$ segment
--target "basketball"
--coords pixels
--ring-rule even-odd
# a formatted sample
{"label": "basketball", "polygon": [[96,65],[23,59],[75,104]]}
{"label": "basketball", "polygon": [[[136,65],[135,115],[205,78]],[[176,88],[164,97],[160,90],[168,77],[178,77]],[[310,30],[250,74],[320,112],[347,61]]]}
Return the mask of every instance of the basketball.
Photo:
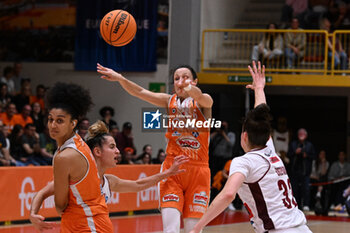
{"label": "basketball", "polygon": [[113,10],[105,15],[102,20],[100,26],[100,32],[103,39],[109,44],[113,46],[123,46],[131,42],[134,37],[136,33],[136,22],[133,16],[127,12],[123,10]]}

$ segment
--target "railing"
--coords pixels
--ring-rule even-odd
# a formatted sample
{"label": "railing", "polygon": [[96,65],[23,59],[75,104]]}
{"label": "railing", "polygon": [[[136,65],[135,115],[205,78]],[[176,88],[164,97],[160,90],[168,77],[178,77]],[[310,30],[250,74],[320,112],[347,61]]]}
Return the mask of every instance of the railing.
{"label": "railing", "polygon": [[[201,71],[227,71],[240,73],[247,72],[247,67],[251,62],[251,60],[261,60],[266,67],[266,71],[270,73],[294,73],[343,75],[350,72],[348,69],[348,64],[347,51],[350,50],[350,32],[346,31],[336,31],[332,34],[328,34],[328,32],[323,30],[273,30],[265,29],[261,30],[249,29],[212,29],[203,31],[202,44]],[[299,42],[292,47],[298,47],[297,52],[300,52],[298,57],[289,52],[294,50],[287,44],[296,39]],[[265,48],[273,45],[269,42],[274,40],[274,46],[278,48],[272,52],[264,51]],[[338,47],[340,43],[344,51],[338,60]],[[327,38],[330,38],[329,44]]]}

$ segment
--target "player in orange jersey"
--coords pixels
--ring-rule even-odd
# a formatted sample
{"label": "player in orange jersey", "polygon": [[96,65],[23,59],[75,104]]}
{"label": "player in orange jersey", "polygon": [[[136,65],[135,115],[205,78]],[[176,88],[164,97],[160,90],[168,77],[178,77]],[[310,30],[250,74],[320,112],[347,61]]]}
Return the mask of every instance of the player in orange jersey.
{"label": "player in orange jersey", "polygon": [[[107,202],[111,196],[111,191],[123,193],[124,192],[137,192],[148,188],[156,184],[161,180],[185,171],[179,168],[180,165],[187,162],[188,160],[186,156],[177,156],[171,168],[161,173],[134,181],[121,179],[111,174],[105,174],[105,171],[116,166],[118,156],[120,156],[120,153],[116,145],[114,138],[109,134],[106,126],[101,120],[89,127],[89,136],[87,142],[94,156],[96,161],[103,193]],[[52,228],[56,225],[51,222],[45,222],[44,217],[38,214],[41,205],[46,198],[54,194],[54,183],[50,182],[47,186],[40,190],[33,199],[31,206],[30,219],[37,230],[41,231]]]}
{"label": "player in orange jersey", "polygon": [[[168,128],[166,135],[168,142],[166,151],[167,156],[162,166],[162,170],[167,170],[172,164],[175,157],[181,154],[186,155],[191,160],[182,166],[187,172],[174,176],[160,182],[160,204],[163,222],[163,232],[180,232],[180,224],[181,214],[184,219],[185,233],[189,232],[206,210],[209,201],[210,189],[210,172],[208,164],[209,128],[205,128],[199,129],[194,127],[189,129],[174,126],[176,127]],[[157,93],[149,91],[129,80],[120,74],[97,63],[97,70],[102,76],[101,78],[111,81],[117,81],[128,93],[154,105],[168,109],[168,114],[173,116],[182,115],[184,119],[203,121],[211,118],[211,110],[213,101],[210,95],[203,93],[197,86],[197,77],[195,71],[189,66],[180,66],[175,69],[173,75],[175,94],[171,95],[164,93]]]}
{"label": "player in orange jersey", "polygon": [[97,165],[89,147],[84,141],[74,130],[77,124],[78,119],[86,115],[92,104],[91,98],[88,91],[75,84],[57,83],[50,89],[47,95],[48,111],[48,126],[50,137],[56,140],[58,148],[53,159],[55,204],[57,212],[61,215],[61,233],[72,232],[72,233],[83,232],[92,232],[113,233],[113,227],[109,217],[109,212],[100,188],[100,178],[98,174]]}

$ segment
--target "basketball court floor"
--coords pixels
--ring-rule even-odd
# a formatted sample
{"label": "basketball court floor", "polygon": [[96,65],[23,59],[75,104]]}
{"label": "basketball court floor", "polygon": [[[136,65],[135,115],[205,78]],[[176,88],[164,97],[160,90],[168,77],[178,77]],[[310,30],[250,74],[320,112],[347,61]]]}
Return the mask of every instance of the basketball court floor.
{"label": "basketball court floor", "polygon": [[[111,217],[114,227],[114,232],[123,233],[161,233],[162,229],[161,214],[149,214],[145,215],[139,215],[119,217]],[[243,211],[226,211],[215,219],[204,229],[203,233],[254,233],[254,232],[248,220],[248,215]],[[346,216],[328,217],[324,217],[309,215],[307,217],[308,221],[308,225],[313,232],[318,233],[346,233],[350,232],[350,218]],[[20,225],[0,226],[0,233],[36,233],[34,227],[29,224]],[[59,228],[48,231],[43,231],[46,233],[59,233]]]}

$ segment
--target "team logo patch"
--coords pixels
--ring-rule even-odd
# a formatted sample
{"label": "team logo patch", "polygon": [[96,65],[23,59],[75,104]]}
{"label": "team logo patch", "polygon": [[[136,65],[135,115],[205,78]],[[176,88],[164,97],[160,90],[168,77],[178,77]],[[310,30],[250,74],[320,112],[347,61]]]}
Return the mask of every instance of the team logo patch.
{"label": "team logo patch", "polygon": [[163,202],[167,202],[172,201],[179,202],[179,196],[174,194],[166,194],[168,195],[164,195],[162,199]]}
{"label": "team logo patch", "polygon": [[274,156],[270,158],[271,163],[275,163],[280,161],[280,159],[276,156]]}
{"label": "team logo patch", "polygon": [[197,132],[193,131],[192,134],[196,139],[199,135],[199,132]]}
{"label": "team logo patch", "polygon": [[174,131],[172,134],[172,136],[177,137],[181,136],[181,133],[177,132],[179,131]]}
{"label": "team logo patch", "polygon": [[193,149],[198,149],[200,147],[200,143],[196,140],[191,138],[180,138],[176,140],[176,142],[179,146],[184,147],[189,147]]}
{"label": "team logo patch", "polygon": [[193,199],[193,203],[196,204],[200,204],[206,206],[207,206],[208,201],[209,199],[205,192],[201,192],[199,193],[195,193]]}
{"label": "team logo patch", "polygon": [[268,157],[270,157],[272,153],[272,151],[270,150],[266,150],[266,152],[264,152],[264,155]]}

